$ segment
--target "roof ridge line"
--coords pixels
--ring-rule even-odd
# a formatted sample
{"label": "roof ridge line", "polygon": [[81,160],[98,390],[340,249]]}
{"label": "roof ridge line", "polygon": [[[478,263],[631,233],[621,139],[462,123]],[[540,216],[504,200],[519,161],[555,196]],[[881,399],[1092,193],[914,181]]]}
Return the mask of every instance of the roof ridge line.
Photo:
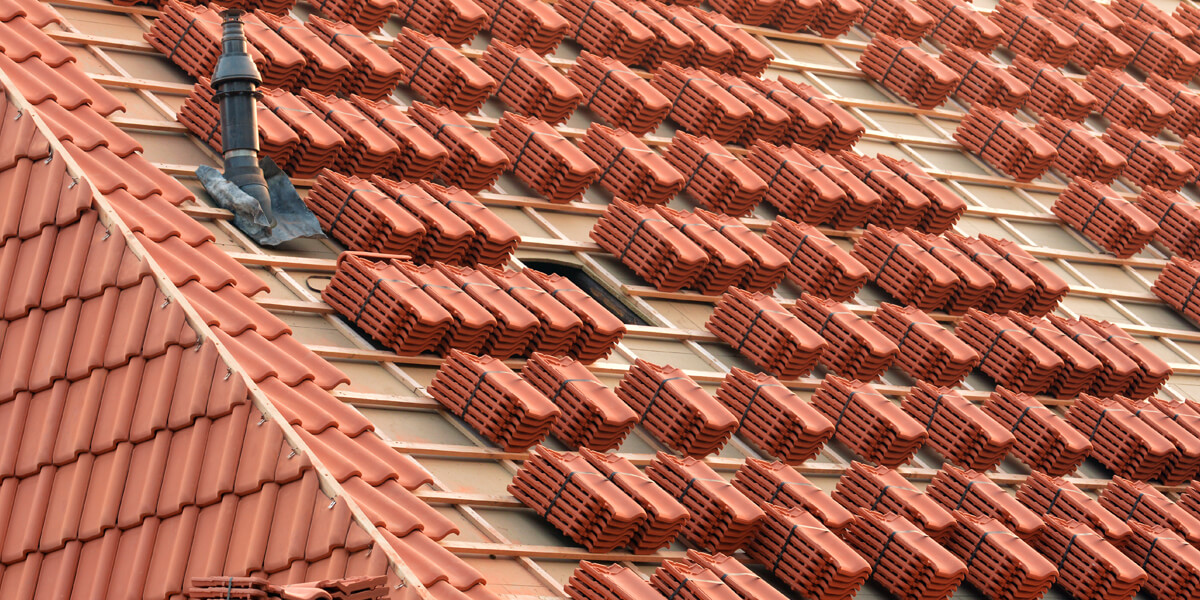
{"label": "roof ridge line", "polygon": [[0,68],[0,92],[33,118],[39,134],[45,137],[52,151],[63,158],[68,173],[76,179],[89,185],[93,202],[98,214],[98,220],[111,232],[114,227],[120,233],[131,252],[148,266],[157,286],[170,302],[177,302],[184,313],[187,323],[197,334],[199,343],[211,342],[230,372],[241,377],[256,408],[281,428],[284,438],[295,453],[303,453],[313,465],[319,480],[319,489],[335,502],[340,500],[346,503],[355,524],[365,530],[380,551],[385,552],[390,566],[402,580],[403,585],[411,589],[423,600],[433,600],[433,596],[415,573],[407,565],[374,523],[308,446],[271,400],[246,373],[233,354],[213,332],[215,328],[210,326],[136,237],[132,230],[91,182],[86,174],[30,101],[21,94],[7,72]]}

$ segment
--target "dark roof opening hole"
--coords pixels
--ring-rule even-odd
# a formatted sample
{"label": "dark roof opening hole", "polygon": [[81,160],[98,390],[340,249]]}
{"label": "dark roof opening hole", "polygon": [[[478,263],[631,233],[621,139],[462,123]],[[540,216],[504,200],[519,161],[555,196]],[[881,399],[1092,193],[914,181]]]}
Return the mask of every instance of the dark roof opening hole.
{"label": "dark roof opening hole", "polygon": [[565,277],[577,286],[628,325],[647,325],[649,324],[622,302],[620,298],[612,293],[580,268],[572,265],[557,262],[522,260],[523,264],[531,268],[545,273],[559,275]]}

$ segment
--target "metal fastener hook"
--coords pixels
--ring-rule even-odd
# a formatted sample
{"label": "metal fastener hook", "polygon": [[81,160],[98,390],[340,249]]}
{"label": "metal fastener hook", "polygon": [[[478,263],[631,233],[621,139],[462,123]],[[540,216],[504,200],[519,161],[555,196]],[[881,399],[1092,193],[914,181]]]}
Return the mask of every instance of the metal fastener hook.
{"label": "metal fastener hook", "polygon": [[227,367],[227,371],[224,380],[229,380],[232,375],[232,369]]}

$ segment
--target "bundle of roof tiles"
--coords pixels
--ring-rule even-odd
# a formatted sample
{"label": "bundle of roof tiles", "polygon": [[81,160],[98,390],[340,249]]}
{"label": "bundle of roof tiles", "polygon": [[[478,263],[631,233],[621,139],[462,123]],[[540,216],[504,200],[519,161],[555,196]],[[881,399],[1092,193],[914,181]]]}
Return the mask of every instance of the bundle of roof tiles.
{"label": "bundle of roof tiles", "polygon": [[662,204],[669,201],[682,190],[685,177],[659,154],[651,149],[636,135],[624,129],[614,129],[593,122],[579,141],[579,148],[593,161],[603,169],[596,183],[611,193],[617,198],[637,204]]}
{"label": "bundle of roof tiles", "polygon": [[198,576],[191,579],[189,588],[185,589],[185,597],[191,600],[227,599],[298,600],[382,600],[388,596],[387,576],[360,577],[332,580],[326,580],[284,585],[276,585],[260,577],[228,577]]}
{"label": "bundle of roof tiles", "polygon": [[485,27],[493,40],[498,40],[516,46],[523,46],[532,50],[539,55],[546,55],[552,53],[566,36],[570,24],[550,6],[545,3],[534,0],[477,0],[477,3],[488,15]]}
{"label": "bundle of roof tiles", "polygon": [[1030,181],[1040,176],[1053,162],[1057,154],[1055,147],[1037,134],[1032,127],[1025,124],[1011,114],[976,104],[970,110],[954,132],[954,140],[989,164],[1019,181]]}
{"label": "bundle of roof tiles", "polygon": [[1003,32],[982,13],[974,9],[971,4],[960,0],[918,0],[917,5],[927,12],[935,22],[927,35],[947,46],[956,46],[973,49],[981,53],[990,53],[999,42]]}
{"label": "bundle of roof tiles", "polygon": [[1129,64],[1148,74],[1155,74],[1182,82],[1186,82],[1194,77],[1200,69],[1200,56],[1183,42],[1154,25],[1137,20],[1126,20],[1121,28],[1114,33],[1136,51]]}
{"label": "bundle of roof tiles", "polygon": [[[705,42],[715,41],[715,32],[707,32],[693,19],[682,15],[672,20],[668,20],[674,16],[659,11],[657,7],[638,0],[613,0],[614,4],[633,16],[644,26],[654,33],[654,39],[640,57],[640,64],[651,71],[666,62],[681,64],[688,62],[688,55],[696,49],[697,39],[702,37]],[[723,48],[726,46],[717,42]],[[696,36],[690,35],[694,32]]]}
{"label": "bundle of roof tiles", "polygon": [[1099,25],[1106,30],[1116,30],[1122,26],[1123,20],[1108,5],[1092,0],[1035,0],[1034,5],[1041,14],[1062,13],[1083,16]]}
{"label": "bundle of roof tiles", "polygon": [[856,315],[844,305],[833,300],[803,293],[790,311],[827,342],[819,360],[826,369],[845,378],[871,382],[889,368],[898,353],[898,349],[894,342],[865,319]]}
{"label": "bundle of roof tiles", "polygon": [[1036,13],[1033,6],[1016,0],[1001,0],[990,14],[991,20],[1004,32],[1000,44],[1016,55],[1020,55],[1045,62],[1055,67],[1065,66],[1077,44],[1074,37],[1045,17]]}
{"label": "bundle of roof tiles", "polygon": [[1128,522],[1136,522],[1159,525],[1169,528],[1190,544],[1200,543],[1200,519],[1182,507],[1172,502],[1160,491],[1152,485],[1143,481],[1135,481],[1119,476],[1114,476],[1100,493],[1099,504],[1117,516],[1122,516]]}
{"label": "bundle of roof tiles", "polygon": [[586,51],[580,53],[567,75],[572,82],[582,91],[584,99],[582,105],[612,126],[627,130],[636,135],[644,135],[656,129],[671,110],[671,99],[665,96],[649,82],[618,60]]}
{"label": "bundle of roof tiles", "polygon": [[1168,130],[1183,138],[1200,133],[1200,93],[1179,82],[1153,74],[1146,78],[1145,85],[1148,89],[1169,101],[1173,110],[1165,125]]}
{"label": "bundle of roof tiles", "polygon": [[627,543],[628,548],[635,553],[648,554],[672,543],[690,517],[689,511],[669,493],[651,480],[627,459],[613,454],[606,454],[586,448],[581,448],[580,453],[592,466],[642,507],[646,514],[646,519],[633,532]]}
{"label": "bundle of roof tiles", "polygon": [[661,205],[654,208],[668,223],[677,228],[702,249],[708,256],[707,264],[692,284],[694,288],[705,293],[720,293],[746,279],[754,265],[754,259],[740,248],[738,244],[712,226],[709,221],[694,212],[674,209]]}
{"label": "bundle of roof tiles", "polygon": [[971,346],[961,340],[918,308],[887,303],[881,303],[871,322],[895,343],[899,349],[895,365],[914,378],[944,386],[953,385],[965,378],[979,362],[980,356]]}
{"label": "bundle of roof tiles", "polygon": [[1200,257],[1200,206],[1175,192],[1169,192],[1152,188],[1144,188],[1137,199],[1137,206],[1157,224],[1155,239],[1171,250],[1174,255],[1187,259],[1195,259]]}
{"label": "bundle of roof tiles", "polygon": [[1007,112],[1014,112],[1024,104],[1029,94],[1029,87],[999,64],[990,58],[973,49],[950,45],[945,48],[940,57],[941,62],[959,74],[960,79],[952,94],[965,104],[972,105],[978,103]]}
{"label": "bundle of roof tiles", "polygon": [[1116,400],[1150,427],[1169,441],[1173,445],[1166,464],[1158,476],[1159,480],[1170,485],[1184,484],[1194,479],[1200,468],[1200,439],[1192,431],[1176,420],[1179,416],[1178,412],[1147,399],[1137,401],[1117,395]]}
{"label": "bundle of roof tiles", "polygon": [[1049,320],[1021,314],[1014,311],[1006,314],[1010,320],[1060,357],[1063,363],[1062,368],[1056,373],[1043,392],[1049,395],[1060,398],[1072,398],[1085,391],[1089,390],[1104,365],[1094,354]]}
{"label": "bundle of roof tiles", "polygon": [[529,357],[521,371],[521,376],[561,410],[561,415],[552,423],[551,432],[555,438],[572,448],[589,448],[602,452],[616,449],[637,423],[639,416],[611,390],[592,375],[583,362],[567,357],[557,357],[535,352]]}
{"label": "bundle of roof tiles", "polygon": [[1132,534],[1127,544],[1121,547],[1122,551],[1146,572],[1147,579],[1143,589],[1154,597],[1174,600],[1184,598],[1195,586],[1196,580],[1200,578],[1200,550],[1167,527],[1131,522]]}
{"label": "bundle of roof tiles", "polygon": [[[705,67],[724,70],[735,61],[737,51],[729,37],[719,30],[715,30],[707,24],[689,7],[652,1],[644,3],[676,29],[692,41],[692,49],[683,55],[681,65],[696,68]],[[639,62],[649,62],[644,58]],[[656,49],[652,47],[647,53]]]}
{"label": "bundle of roof tiles", "polygon": [[850,151],[838,151],[833,154],[850,173],[859,178],[878,194],[880,201],[869,219],[871,223],[882,226],[897,228],[916,226],[922,222],[930,211],[932,201],[927,195],[909,183],[903,175],[890,168],[877,158],[860,155]]}
{"label": "bundle of roof tiles", "polygon": [[462,114],[477,110],[496,89],[497,82],[455,47],[436,35],[420,33],[405,26],[394,39],[387,52],[405,71],[404,84],[420,97],[440,106],[444,106]]}
{"label": "bundle of roof tiles", "polygon": [[1119,394],[1138,399],[1144,398],[1157,392],[1171,375],[1172,370],[1166,362],[1115,324],[1083,316],[1076,320],[1069,320],[1049,314],[1049,319],[1061,330],[1069,334],[1104,363],[1092,389],[1095,395],[1104,397]]}
{"label": "bundle of roof tiles", "polygon": [[872,561],[872,578],[893,596],[903,600],[941,600],[952,596],[967,575],[967,569],[964,563],[903,516],[890,513],[886,514],[861,508],[855,511],[855,517],[844,537],[864,558]]}
{"label": "bundle of roof tiles", "polygon": [[1006,527],[1023,540],[1033,542],[1044,527],[1041,516],[1026,507],[1015,498],[981,472],[960,469],[950,465],[943,465],[926,488],[924,493],[948,510],[961,510],[970,514],[995,518],[1004,523]]}
{"label": "bundle of roof tiles", "polygon": [[720,553],[708,554],[692,549],[687,551],[687,561],[704,567],[715,576],[743,600],[759,599],[764,600],[784,600],[788,598],[748,568],[732,557]]}
{"label": "bundle of roof tiles", "polygon": [[918,422],[925,425],[928,445],[952,463],[970,469],[982,472],[995,468],[1004,458],[1016,440],[1013,433],[987,414],[977,405],[965,399],[951,388],[937,387],[922,381],[915,381],[901,407]]}
{"label": "bundle of roof tiles", "polygon": [[551,202],[565,203],[581,199],[585,191],[601,174],[600,167],[569,140],[544,121],[506,111],[491,132],[490,139],[500,147],[509,159],[512,171],[517,178]]}
{"label": "bundle of roof tiles", "polygon": [[554,4],[554,8],[570,25],[567,36],[589,52],[613,58],[625,64],[639,64],[655,39],[655,34],[637,19],[609,0],[565,0]]}
{"label": "bundle of roof tiles", "polygon": [[630,368],[616,390],[616,395],[638,414],[641,425],[662,444],[688,456],[705,456],[719,450],[728,440],[738,425],[737,417],[718,402],[679,368],[671,366],[661,366],[639,359]]}
{"label": "bundle of roof tiles", "polygon": [[1098,12],[1075,12],[1073,8],[1050,7],[1044,2],[1039,2],[1036,6],[1039,11],[1061,28],[1069,32],[1075,37],[1077,44],[1068,61],[1086,72],[1097,68],[1124,69],[1133,56],[1133,50],[1112,31],[1122,26],[1122,22],[1105,7],[1095,2],[1089,2],[1090,6],[1107,13],[1117,24],[1105,26],[1097,17]]}
{"label": "bundle of roof tiles", "polygon": [[342,87],[342,91],[350,91],[372,99],[381,99],[391,94],[402,80],[411,73],[411,69],[404,67],[358,29],[348,23],[328,20],[313,15],[308,18],[306,26],[320,38],[344,56],[351,63],[351,70]]}
{"label": "bundle of roof tiles", "polygon": [[[996,284],[991,274],[973,261],[971,257],[943,237],[906,228],[902,233],[914,242],[922,249],[937,260],[954,274],[956,282],[951,288],[944,304],[940,306],[941,310],[953,314],[963,314],[970,308],[984,304],[995,291]],[[900,238],[899,243],[905,243]]]}
{"label": "bundle of roof tiles", "polygon": [[510,45],[501,41],[492,41],[484,51],[478,62],[479,66],[497,82],[495,94],[504,104],[520,114],[540,119],[549,123],[561,123],[569,117],[583,98],[583,94],[565,75],[545,61],[542,56],[527,48]]}
{"label": "bundle of roof tiles", "polygon": [[1071,121],[1084,121],[1098,102],[1094,95],[1074,81],[1070,79],[1057,67],[1023,56],[1016,56],[1006,71],[1029,88],[1029,92],[1025,107],[1042,117],[1051,116]]}
{"label": "bundle of roof tiles", "polygon": [[448,154],[435,175],[444,182],[472,193],[479,192],[492,186],[510,164],[510,159],[497,145],[450,108],[414,102],[408,108],[407,115],[430,134],[446,149]]}
{"label": "bundle of roof tiles", "polygon": [[646,475],[686,507],[690,515],[682,530],[683,537],[696,547],[715,552],[729,552],[745,547],[758,531],[765,512],[703,462],[691,457],[678,457],[659,451],[650,465],[646,467]]}
{"label": "bundle of roof tiles", "polygon": [[1138,187],[1152,187],[1169,191],[1177,191],[1186,183],[1195,179],[1196,168],[1187,161],[1154,140],[1147,134],[1137,129],[1123,127],[1119,125],[1110,125],[1105,131],[1102,140],[1124,156],[1127,162],[1123,175]]}
{"label": "bundle of roof tiles", "polygon": [[1044,526],[1040,535],[1030,541],[1031,546],[1056,565],[1059,573],[1056,583],[1070,593],[1073,597],[1090,600],[1130,600],[1147,581],[1146,572],[1135,562],[1084,523],[1047,515],[1043,517]]}
{"label": "bundle of roof tiles", "polygon": [[[496,272],[487,273],[470,267],[456,267],[438,263],[434,266],[442,271],[453,284],[466,292],[469,297],[492,313],[496,323],[495,328],[483,344],[481,351],[498,358],[506,358],[525,352],[534,338],[541,335],[542,318],[552,321],[571,321],[562,317],[556,308],[552,314],[544,309],[535,314],[526,304],[511,295],[491,278]],[[450,295],[454,290],[446,290]],[[536,299],[541,297],[531,293]],[[537,351],[536,347],[529,351]]]}
{"label": "bundle of roof tiles", "polygon": [[475,356],[453,349],[435,375],[431,384],[427,389],[429,394],[453,414],[462,419],[483,437],[507,451],[524,450],[542,442],[561,411],[535,388],[506,366],[501,360],[486,356]]}
{"label": "bundle of roof tiles", "polygon": [[1200,323],[1200,295],[1195,294],[1200,288],[1200,261],[1188,260],[1174,255],[1168,262],[1153,284],[1151,289],[1153,293],[1178,312],[1194,323]]}
{"label": "bundle of roof tiles", "polygon": [[871,565],[835,534],[823,526],[817,518],[800,508],[786,508],[770,503],[762,507],[765,513],[759,533],[745,549],[750,558],[766,566],[766,571],[785,583],[795,592],[805,597],[829,600],[850,600],[871,575]]}
{"label": "bundle of roof tiles", "polygon": [[733,156],[724,146],[711,138],[694,136],[684,132],[677,132],[664,154],[665,158],[676,170],[685,175],[683,190],[702,208],[735,216],[745,215],[757,205],[767,190],[767,184],[753,170]]}
{"label": "bundle of roof tiles", "polygon": [[[783,129],[781,141],[829,151],[850,149],[865,133],[865,126],[845,109],[831,100],[811,85],[787,78],[765,79],[749,75],[742,75],[740,80],[731,80],[731,85],[727,89],[744,97],[757,113],[765,113],[773,106],[787,112],[787,123]],[[763,135],[758,135],[760,139],[772,140]]]}
{"label": "bundle of roof tiles", "polygon": [[738,416],[738,425],[734,433],[742,436],[769,454],[788,464],[799,464],[816,456],[824,445],[833,435],[833,425],[820,412],[802,400],[774,377],[761,373],[752,373],[735,367],[723,380],[715,395],[716,399],[731,413]]}
{"label": "bundle of roof tiles", "polygon": [[1017,499],[1036,513],[1067,520],[1077,521],[1085,524],[1115,546],[1120,547],[1126,543],[1132,534],[1130,527],[1124,519],[1108,511],[1096,499],[1079,489],[1076,485],[1061,477],[1055,477],[1035,471],[1028,475],[1016,494]]}
{"label": "bundle of roof tiles", "polygon": [[1043,315],[1052,311],[1069,291],[1069,285],[1064,279],[1031,255],[1014,241],[981,234],[976,238],[968,237],[953,231],[946,231],[944,237],[992,276],[996,286],[992,293],[978,309],[999,313],[1014,310],[1033,315]]}
{"label": "bundle of roof tiles", "polygon": [[377,29],[388,19],[398,6],[398,0],[319,0],[314,6],[324,15],[330,18],[346,22],[363,31],[371,31]]}
{"label": "bundle of roof tiles", "polygon": [[965,562],[968,569],[966,580],[991,600],[1035,600],[1042,597],[1056,580],[1057,570],[1053,563],[1039,554],[995,518],[968,514],[960,510],[952,512],[957,524],[945,547]]}
{"label": "bundle of roof tiles", "polygon": [[1150,240],[1154,238],[1157,231],[1157,224],[1135,204],[1125,200],[1105,184],[1076,177],[1064,192],[1059,195],[1052,207],[1052,212],[1089,239],[1120,258],[1127,258],[1141,251]]}
{"label": "bundle of roof tiles", "polygon": [[488,19],[488,13],[478,4],[470,0],[436,0],[432,2],[418,2],[414,0],[398,0],[395,13],[401,23],[416,30],[436,35],[457,46],[469,43],[485,25]]}
{"label": "bundle of roof tiles", "polygon": [[734,477],[731,484],[761,505],[769,504],[791,509],[799,509],[817,518],[822,525],[839,536],[843,534],[854,518],[851,512],[790,466],[782,462],[769,462],[761,459],[747,458]]}
{"label": "bundle of roof tiles", "polygon": [[869,225],[863,235],[854,245],[852,256],[871,271],[874,284],[906,304],[925,310],[932,310],[951,304],[950,297],[960,289],[961,281],[953,271],[903,232]]}
{"label": "bundle of roof tiles", "polygon": [[984,404],[984,411],[990,416],[1013,433],[1016,440],[1012,448],[1012,454],[1033,469],[1055,476],[1062,476],[1073,472],[1093,450],[1088,438],[1052,412],[1033,397],[998,387]]}
{"label": "bundle of roof tiles", "polygon": [[769,295],[732,288],[721,297],[705,324],[708,330],[760,367],[785,378],[795,378],[812,371],[826,345],[825,340],[809,328],[799,319]]}
{"label": "bundle of roof tiles", "polygon": [[850,300],[859,291],[869,278],[870,271],[847,252],[819,231],[815,226],[790,220],[784,217],[777,217],[769,227],[764,237],[788,258],[787,278],[807,293],[840,301]]}
{"label": "bundle of roof tiles", "polygon": [[1174,110],[1169,102],[1155,93],[1123,71],[1114,69],[1097,68],[1090,71],[1082,87],[1096,98],[1097,114],[1106,118],[1111,124],[1138,129],[1148,135],[1156,135],[1164,127]]}
{"label": "bundle of roof tiles", "polygon": [[1029,394],[1037,394],[1046,390],[1065,364],[1061,357],[1024,329],[1003,315],[991,314],[971,309],[955,327],[955,335],[969,344],[981,356],[978,367],[998,384],[1010,389]]}
{"label": "bundle of roof tiles", "polygon": [[1051,166],[1070,177],[1078,177],[1097,182],[1110,183],[1121,173],[1126,163],[1124,156],[1103,142],[1098,135],[1086,129],[1079,123],[1047,115],[1040,119],[1034,131],[1055,147],[1058,153]]}
{"label": "bundle of roof tiles", "polygon": [[853,460],[839,480],[832,495],[833,499],[852,511],[857,508],[866,508],[873,511],[899,514],[935,540],[944,541],[953,530],[954,520],[950,513],[929,497],[917,490],[897,472],[891,468],[870,466]]}
{"label": "bundle of roof tiles", "polygon": [[565,594],[573,600],[632,600],[642,598],[657,598],[661,596],[638,572],[628,567],[616,563],[604,565],[587,561],[581,561],[564,586]]}
{"label": "bundle of roof tiles", "polygon": [[[256,10],[253,15],[264,25],[288,42],[303,55],[305,61],[302,69],[291,79],[279,84],[284,86],[295,85],[324,94],[332,94],[342,90],[344,86],[355,82],[349,73],[352,68],[351,60],[342,51],[329,44],[301,21],[288,14],[271,14],[263,10]],[[251,26],[254,20],[247,20],[247,26]]]}
{"label": "bundle of roof tiles", "polygon": [[777,146],[760,140],[753,144],[743,162],[748,167],[761,179],[767,183],[767,190],[763,198],[785,217],[808,223],[819,224],[831,220],[835,212],[842,208],[847,199],[844,191],[807,159],[806,155],[799,147]]}
{"label": "bundle of roof tiles", "polygon": [[507,488],[510,493],[569,538],[593,552],[607,552],[626,546],[635,531],[645,522],[647,516],[642,507],[579,454],[554,451],[540,445],[531,449]]}
{"label": "bundle of roof tiles", "polygon": [[885,34],[912,41],[919,41],[928,33],[935,23],[932,16],[915,3],[904,0],[873,0],[864,7],[865,11],[859,23],[863,29],[876,34]]}
{"label": "bundle of roof tiles", "polygon": [[873,38],[857,62],[858,68],[871,79],[878,82],[890,91],[922,109],[930,109],[939,105],[952,93],[961,79],[955,71],[941,62],[933,55],[926,53],[911,42],[880,33]]}
{"label": "bundle of roof tiles", "polygon": [[844,379],[828,374],[812,396],[812,404],[834,423],[834,438],[848,447],[857,454],[873,462],[887,466],[898,466],[907,462],[926,441],[926,433],[919,423],[867,383]]}

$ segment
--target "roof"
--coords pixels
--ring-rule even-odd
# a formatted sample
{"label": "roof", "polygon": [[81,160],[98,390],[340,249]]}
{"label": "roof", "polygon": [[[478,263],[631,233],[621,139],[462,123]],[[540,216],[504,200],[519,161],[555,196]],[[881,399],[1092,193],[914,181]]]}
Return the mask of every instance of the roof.
{"label": "roof", "polygon": [[[539,452],[549,469],[565,464],[603,471],[615,488],[596,482],[610,498],[630,498],[640,468],[662,490],[693,512],[716,501],[792,532],[796,525],[835,527],[829,496],[840,481],[877,493],[874,502],[855,502],[878,509],[888,486],[929,489],[928,498],[967,486],[951,469],[938,473],[948,455],[1010,491],[1026,482],[1031,464],[1096,497],[1101,488],[1113,512],[1131,496],[1158,488],[1177,501],[1187,479],[1143,489],[1112,474],[1144,479],[1142,466],[1081,447],[1103,430],[1102,440],[1168,440],[1172,449],[1188,442],[1166,424],[1143,424],[1135,414],[1200,399],[1200,328],[1165,303],[1150,288],[1182,243],[1124,236],[1140,223],[1104,216],[1104,230],[1091,226],[1098,205],[1114,206],[1137,196],[1138,186],[1178,184],[1181,138],[1165,132],[1158,145],[1139,140],[1144,95],[1100,111],[1126,128],[1111,127],[1104,142],[1148,166],[1101,189],[1074,182],[1063,174],[1101,161],[1055,164],[1055,172],[1010,148],[1038,155],[1050,133],[1031,111],[1004,118],[895,78],[887,63],[909,42],[889,48],[861,28],[830,38],[748,25],[740,30],[776,56],[738,55],[737,69],[805,84],[785,86],[797,100],[790,112],[690,83],[701,70],[672,72],[673,80],[642,81],[642,67],[617,76],[644,99],[640,112],[539,106],[537,95],[508,92],[489,100],[488,82],[504,79],[523,60],[499,45],[484,52],[489,35],[465,36],[462,50],[402,31],[395,17],[369,36],[333,38],[336,24],[321,25],[300,51],[261,28],[256,59],[273,84],[296,78],[322,95],[307,94],[312,102],[358,94],[335,117],[299,122],[285,111],[262,112],[264,150],[292,159],[283,163],[304,193],[345,178],[318,175],[336,153],[322,155],[314,133],[353,138],[363,151],[340,155],[335,172],[435,178],[466,189],[488,211],[476,221],[455,212],[476,231],[490,232],[488,245],[468,246],[450,232],[415,245],[397,220],[372,251],[582,271],[643,322],[589,338],[587,367],[621,401],[610,406],[607,424],[618,430],[592,439],[620,440],[625,422],[614,406],[651,413],[658,394],[621,391],[619,383],[628,374],[662,390],[667,378],[686,374],[696,388],[671,385],[667,407],[744,402],[739,421],[754,424],[755,390],[739,400],[711,398],[732,368],[744,389],[764,389],[755,372],[777,373],[783,386],[809,402],[782,417],[800,426],[826,420],[829,429],[783,440],[741,424],[709,422],[720,440],[687,445],[679,430],[647,421],[619,443],[628,464]],[[228,213],[213,207],[192,174],[198,164],[220,165],[192,91],[203,71],[181,72],[161,38],[145,38],[160,10],[90,0],[16,1],[0,6],[0,85],[5,89],[0,177],[9,191],[0,211],[0,597],[181,597],[194,577],[257,576],[276,584],[387,574],[394,596],[559,596],[581,560],[624,563],[649,574],[664,561],[689,559],[687,542],[636,555],[619,547],[586,549],[559,533],[568,526],[537,516],[534,496],[510,492],[515,474],[536,463],[521,443],[510,447],[487,440],[491,432],[432,383],[446,361],[431,354],[399,355],[357,320],[342,316],[320,291],[337,285],[339,241],[300,241],[278,249],[260,248],[233,227]],[[620,196],[665,200],[682,188],[715,212],[691,215],[630,206],[619,218],[663,220],[662,236],[685,243],[697,220],[715,227],[721,209],[738,212],[739,198],[709,181],[749,181],[743,170],[801,160],[783,150],[745,147],[751,138],[789,140],[777,124],[806,109],[816,93],[827,97],[841,136],[810,140],[814,144],[853,145],[852,178],[880,187],[903,158],[945,186],[889,200],[899,205],[966,200],[955,228],[961,255],[1026,253],[1032,263],[942,266],[889,234],[843,225],[841,228],[772,225],[781,208],[804,199],[780,186],[764,204],[750,197],[749,238],[694,246],[695,253],[745,253],[760,264],[762,239],[795,244],[788,264],[738,281],[767,290],[785,275],[790,280],[763,297],[679,284],[693,273],[620,261],[637,235],[608,212],[611,194],[587,179],[631,153],[626,147],[664,158],[635,163],[645,185],[625,184]],[[1003,398],[978,408],[998,382],[1023,384],[998,361],[985,375],[961,359],[984,348],[995,362],[1042,345],[1027,341],[1039,336],[1021,321],[998,321],[980,313],[961,317],[939,311],[948,298],[918,290],[902,302],[920,310],[891,306],[917,274],[938,277],[1024,278],[1043,295],[1022,297],[1020,309],[1048,302],[1057,318],[1095,317],[1118,324],[1138,346],[1130,377],[1119,390],[1147,389],[1160,400],[1152,407],[1087,400],[1067,414],[1072,397]],[[458,87],[408,80],[393,101],[415,107],[382,137],[347,116],[347,106],[386,111],[390,89],[426,57],[459,72]],[[889,447],[831,438],[854,401],[895,419],[927,414]],[[518,90],[549,80],[551,92],[589,85],[573,63],[595,66],[597,80],[614,67],[568,42],[554,50],[548,67]],[[784,456],[825,495],[810,496],[805,489],[785,488],[806,511],[762,510],[744,499],[768,484],[780,495],[791,475],[748,460]],[[901,519],[864,517],[850,535],[911,529],[915,521],[934,539],[949,529],[931,525],[926,496],[911,504],[903,492],[886,509]],[[821,288],[843,304],[804,298],[796,283],[816,273],[813,261],[830,255],[864,270]],[[768,326],[811,333],[797,338],[794,354],[746,343],[764,311],[810,312]],[[977,434],[994,446],[955,445],[955,439],[925,440],[938,412],[945,410],[964,423],[991,423]],[[787,551],[735,526],[733,545],[721,548],[758,570]],[[298,20],[322,23],[315,13],[375,30],[374,16],[303,5],[291,8]],[[667,91],[694,103],[694,114],[676,114],[656,129],[668,107],[653,100]],[[861,344],[812,368],[828,341],[861,335]],[[1000,439],[1032,421],[1048,434],[1031,443]],[[454,19],[418,15],[424,29],[474,22],[469,10]],[[594,122],[643,130],[615,143],[603,130],[586,131]],[[944,406],[936,388],[914,388],[912,375],[958,388]],[[567,120],[554,126],[503,113],[544,111]],[[665,39],[662,25],[629,26],[634,38]],[[316,55],[314,39],[353,45],[344,53]],[[595,223],[611,218],[614,240],[588,240]],[[872,389],[828,374],[858,367]],[[443,170],[439,147],[473,161]],[[409,191],[436,199],[452,193],[439,186],[412,186]],[[913,335],[943,353],[920,354],[904,344]],[[886,56],[874,79],[855,60]],[[554,450],[571,450],[565,427],[546,442]],[[567,176],[542,178],[539,167],[558,160]],[[1077,358],[1123,351],[1069,346]],[[778,168],[798,189],[809,171]],[[897,466],[876,476],[855,459]],[[1087,72],[1063,66],[1064,81],[1083,82]],[[656,452],[695,454],[703,461],[663,459]],[[553,24],[540,4],[528,8],[534,20]],[[1031,364],[1044,366],[1056,358],[1029,351]],[[1071,287],[1056,306],[1055,277]],[[1038,454],[1048,443],[1064,452],[1049,458]],[[550,51],[545,39],[513,40]],[[1086,132],[1105,129],[1097,119],[1079,125]],[[544,377],[560,377],[553,362],[542,365]],[[791,396],[767,394],[773,405],[787,405]],[[896,283],[863,284],[882,272]],[[674,198],[670,207],[691,210],[694,202]],[[986,344],[1013,342],[997,357]],[[833,315],[873,316],[874,325]],[[568,413],[591,400],[580,391]],[[1167,533],[1123,532],[1131,540]],[[814,231],[827,246],[804,245]],[[274,91],[263,102],[293,102]],[[713,532],[684,530],[693,541]],[[1073,525],[1054,525],[1065,540]]]}

